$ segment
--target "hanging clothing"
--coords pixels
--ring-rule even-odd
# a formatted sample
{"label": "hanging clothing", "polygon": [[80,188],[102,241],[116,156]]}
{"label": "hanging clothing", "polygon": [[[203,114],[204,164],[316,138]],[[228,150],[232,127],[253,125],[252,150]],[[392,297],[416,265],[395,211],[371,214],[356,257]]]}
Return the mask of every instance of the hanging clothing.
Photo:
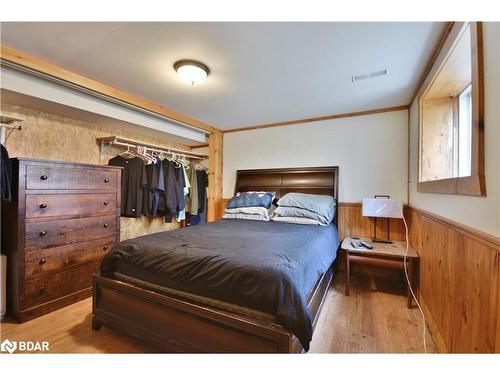
{"label": "hanging clothing", "polygon": [[160,204],[161,198],[163,196],[165,188],[164,180],[163,167],[162,162],[159,158],[158,161],[155,165],[158,181],[156,189],[152,203],[151,212],[151,216],[161,216]]}
{"label": "hanging clothing", "polygon": [[164,182],[165,188],[164,192],[165,208],[165,222],[170,223],[175,216],[176,216],[178,203],[178,197],[176,185],[175,168],[173,163],[166,159],[162,161],[164,172]]}
{"label": "hanging clothing", "polygon": [[166,214],[166,199],[167,187],[166,183],[167,173],[166,164],[167,162],[168,161],[164,160],[160,162],[159,183],[159,191],[160,195],[159,196],[159,200],[157,210],[156,212],[157,216],[165,216]]}
{"label": "hanging clothing", "polygon": [[176,218],[177,221],[180,222],[186,219],[186,211],[188,204],[187,200],[188,198],[190,186],[189,180],[187,176],[186,169],[184,165],[182,165],[183,175],[183,183],[184,181],[183,193],[185,204],[185,205],[184,209],[179,212]]}
{"label": "hanging clothing", "polygon": [[191,168],[190,178],[190,182],[191,186],[189,197],[190,197],[190,206],[189,213],[192,215],[196,215],[198,214],[199,204],[198,183],[196,169],[193,165]]}
{"label": "hanging clothing", "polygon": [[182,166],[184,175],[184,183],[185,181],[184,190],[184,196],[187,196],[189,193],[190,187],[191,187],[188,176],[186,171],[186,167],[184,166]]}
{"label": "hanging clothing", "polygon": [[108,165],[123,167],[121,183],[121,215],[127,217],[132,217],[137,218],[142,215],[143,211],[144,194],[146,189],[147,183],[145,165],[144,161],[140,157],[130,158],[125,158],[119,155],[109,160]]}
{"label": "hanging clothing", "polygon": [[[157,159],[150,164],[145,165],[147,185],[147,187],[143,196],[143,214],[146,216],[156,216],[160,197],[160,180],[161,160]],[[164,181],[161,181],[161,186],[163,186]]]}
{"label": "hanging clothing", "polygon": [[205,170],[198,170],[196,171],[196,175],[198,194],[198,212],[196,213],[200,214],[205,212],[206,204],[207,192],[208,180],[208,176]]}
{"label": "hanging clothing", "polygon": [[189,226],[199,225],[200,224],[202,219],[202,215],[201,214],[193,215],[189,214],[186,225]]}
{"label": "hanging clothing", "polygon": [[208,173],[204,170],[197,170],[193,167],[191,174],[191,188],[190,192],[191,202],[191,206],[189,211],[189,215],[187,215],[187,226],[199,225],[206,222],[207,193],[208,179]]}
{"label": "hanging clothing", "polygon": [[1,197],[3,201],[10,202],[12,198],[12,166],[11,161],[9,157],[7,149],[2,145],[0,143],[1,149],[1,162],[0,160],[1,166],[0,165],[1,173]]}
{"label": "hanging clothing", "polygon": [[175,182],[176,186],[175,186],[177,197],[177,202],[176,213],[178,213],[183,210],[185,209],[185,205],[184,188],[185,184],[184,173],[182,165],[178,166],[175,166]]}

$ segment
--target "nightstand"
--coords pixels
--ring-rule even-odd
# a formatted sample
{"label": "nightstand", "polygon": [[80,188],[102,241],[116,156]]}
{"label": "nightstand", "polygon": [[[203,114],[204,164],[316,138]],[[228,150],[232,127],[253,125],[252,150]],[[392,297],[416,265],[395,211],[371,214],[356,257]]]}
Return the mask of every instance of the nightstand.
{"label": "nightstand", "polygon": [[[372,243],[370,239],[365,238],[357,239],[347,237],[342,241],[341,248],[345,253],[346,259],[346,287],[345,292],[348,297],[349,291],[351,264],[356,263],[360,264],[373,265],[398,269],[403,269],[404,254],[406,249],[406,242],[402,241],[393,241],[393,243]],[[419,258],[414,249],[410,245],[407,257],[407,265],[408,275],[416,294],[417,286],[415,282],[415,275],[418,270],[418,262]],[[360,241],[364,241],[373,246],[373,249],[365,249],[367,248],[356,249],[351,245],[351,241]],[[409,289],[407,286],[407,307],[412,308],[413,299]]]}

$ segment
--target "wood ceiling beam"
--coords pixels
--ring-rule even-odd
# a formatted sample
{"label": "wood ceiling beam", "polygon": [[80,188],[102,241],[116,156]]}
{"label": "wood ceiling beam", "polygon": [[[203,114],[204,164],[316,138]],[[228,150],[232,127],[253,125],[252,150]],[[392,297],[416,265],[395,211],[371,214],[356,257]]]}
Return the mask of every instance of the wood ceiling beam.
{"label": "wood ceiling beam", "polygon": [[240,128],[238,128],[223,130],[223,133],[228,133],[261,129],[275,127],[294,125],[330,120],[344,118],[360,116],[375,114],[380,113],[406,110],[410,109],[408,105],[394,107],[382,108],[364,111],[355,112],[332,115],[295,120],[280,122],[257,125]]}
{"label": "wood ceiling beam", "polygon": [[44,60],[4,45],[0,45],[0,57],[2,62],[7,61],[18,66],[30,69],[83,88],[125,103],[130,104],[166,117],[177,122],[183,123],[210,133],[218,133],[222,130],[205,123],[152,102],[130,94],[93,79],[84,76],[66,69]]}

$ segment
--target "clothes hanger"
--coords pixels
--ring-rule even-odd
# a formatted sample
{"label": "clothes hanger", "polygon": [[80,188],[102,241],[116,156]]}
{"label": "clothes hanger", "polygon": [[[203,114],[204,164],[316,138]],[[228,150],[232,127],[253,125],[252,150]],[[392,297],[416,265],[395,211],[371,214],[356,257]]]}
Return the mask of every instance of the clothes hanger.
{"label": "clothes hanger", "polygon": [[130,151],[130,146],[127,146],[127,150],[118,155],[123,157],[128,155],[130,157],[134,157],[135,155],[131,152]]}
{"label": "clothes hanger", "polygon": [[180,168],[182,166],[180,162],[180,160],[177,154],[175,153],[173,153],[173,159],[174,157],[173,163],[174,161],[174,165],[176,168]]}
{"label": "clothes hanger", "polygon": [[151,164],[154,160],[155,162],[155,158],[151,155],[147,153],[147,148],[143,146],[141,146],[141,147],[139,150],[141,155],[145,161],[149,164]]}

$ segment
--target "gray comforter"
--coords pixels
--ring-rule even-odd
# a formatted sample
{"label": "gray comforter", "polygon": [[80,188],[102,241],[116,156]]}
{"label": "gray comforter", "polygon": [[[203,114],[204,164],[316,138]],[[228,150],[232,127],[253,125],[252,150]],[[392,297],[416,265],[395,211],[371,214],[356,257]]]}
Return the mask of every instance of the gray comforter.
{"label": "gray comforter", "polygon": [[113,278],[115,270],[125,274],[127,269],[141,270],[145,276],[149,274],[148,281],[171,288],[255,309],[275,316],[277,321],[298,337],[304,349],[308,350],[312,335],[312,316],[307,304],[307,297],[322,274],[327,271],[335,258],[339,243],[337,230],[334,224],[326,227],[272,222],[262,222],[234,219],[148,235],[120,242],[103,260],[101,266],[101,275]]}

